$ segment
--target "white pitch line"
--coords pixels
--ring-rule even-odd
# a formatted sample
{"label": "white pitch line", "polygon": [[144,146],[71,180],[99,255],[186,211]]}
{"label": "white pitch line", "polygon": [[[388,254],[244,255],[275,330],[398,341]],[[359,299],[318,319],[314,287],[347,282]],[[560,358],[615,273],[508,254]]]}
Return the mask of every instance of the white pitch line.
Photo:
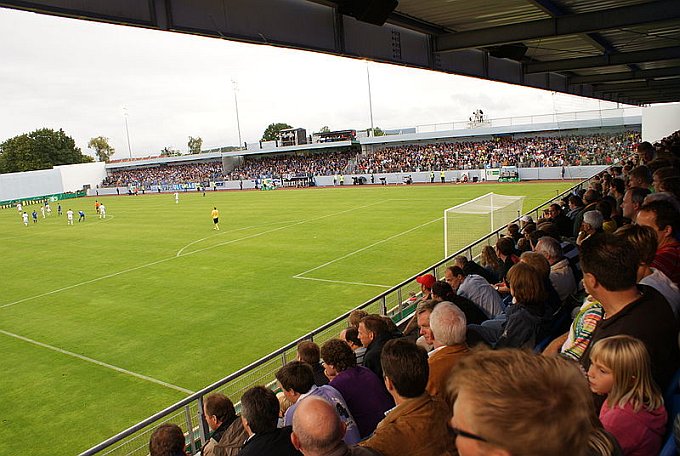
{"label": "white pitch line", "polygon": [[442,220],[443,216],[429,221],[422,224],[391,236],[359,249],[334,259],[316,267],[310,269],[301,273],[295,275],[294,278],[304,278],[300,277],[310,272],[317,270],[366,250],[378,245],[414,231],[428,225],[436,222]]}
{"label": "white pitch line", "polygon": [[177,258],[173,256],[173,257],[166,258],[149,263],[102,276],[78,283],[40,294],[2,305],[0,305],[0,309],[8,307],[27,301],[35,299],[57,293],[102,280],[120,275],[125,273],[134,271],[165,262]]}
{"label": "white pitch line", "polygon": [[385,288],[386,289],[391,288],[391,286],[385,285],[368,283],[358,282],[345,281],[325,279],[309,277],[299,277],[295,276],[292,278],[300,279],[325,282],[356,285],[375,287]]}
{"label": "white pitch line", "polygon": [[216,233],[210,236],[205,237],[192,242],[186,245],[179,250],[178,251],[175,256],[177,257],[181,256],[183,251],[190,246],[203,241],[209,239],[213,237],[232,232],[240,231],[248,229],[255,227],[255,225],[251,225],[251,226],[235,229],[225,231],[220,233]]}
{"label": "white pitch line", "polygon": [[306,223],[330,217],[336,216],[340,214],[382,203],[384,201],[378,202],[334,213],[299,221],[294,223],[262,232],[231,240],[216,244],[200,249],[195,250],[183,255],[184,256],[212,249],[219,246],[229,245],[233,243],[258,237],[267,234],[285,229]]}
{"label": "white pitch line", "polygon": [[373,203],[338,212],[301,221],[288,225],[252,235],[221,243],[184,254],[180,257],[174,256],[162,259],[156,261],[109,274],[71,285],[47,292],[25,298],[6,304],[0,305],[0,309],[10,307],[20,303],[50,295],[102,280],[155,265],[175,259],[212,249],[219,246],[226,245],[236,242],[249,239],[304,223],[338,215],[344,213],[378,204],[382,204],[383,200],[379,202]]}
{"label": "white pitch line", "polygon": [[22,336],[2,330],[0,330],[0,333],[23,341],[44,348],[82,360],[103,367],[116,371],[120,373],[141,379],[153,383],[181,392],[187,394],[192,394],[195,392],[185,388],[148,376],[134,372],[82,355],[66,350],[47,344]]}
{"label": "white pitch line", "polygon": [[190,246],[208,239],[225,234],[233,232],[241,231],[249,229],[278,224],[296,222],[296,220],[290,220],[286,221],[282,221],[264,224],[258,225],[253,225],[245,227],[234,229],[222,231],[218,233],[214,233],[213,235],[202,238],[192,242],[186,245],[179,250],[175,256],[178,257],[182,256],[183,251]]}

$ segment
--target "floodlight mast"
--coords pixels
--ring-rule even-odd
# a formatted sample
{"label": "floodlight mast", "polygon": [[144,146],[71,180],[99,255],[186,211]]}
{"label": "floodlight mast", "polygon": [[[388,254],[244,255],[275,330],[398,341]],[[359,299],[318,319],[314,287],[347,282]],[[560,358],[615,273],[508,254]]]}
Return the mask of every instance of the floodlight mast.
{"label": "floodlight mast", "polygon": [[232,82],[234,97],[237,126],[239,141],[239,149],[242,148],[242,139],[240,125],[239,113],[237,95],[237,89],[238,91],[237,83],[236,81],[232,79],[231,82]]}
{"label": "floodlight mast", "polygon": [[123,107],[123,110],[125,125],[127,140],[128,149],[129,153],[129,158],[132,159],[130,140],[128,124],[128,115],[126,107]]}

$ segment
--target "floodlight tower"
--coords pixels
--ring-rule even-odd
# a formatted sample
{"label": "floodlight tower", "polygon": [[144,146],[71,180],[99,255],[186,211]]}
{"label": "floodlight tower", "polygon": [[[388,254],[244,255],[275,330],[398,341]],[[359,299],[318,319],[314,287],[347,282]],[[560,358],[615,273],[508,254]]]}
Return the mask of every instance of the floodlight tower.
{"label": "floodlight tower", "polygon": [[128,124],[128,113],[126,107],[123,107],[123,111],[125,126],[127,139],[127,143],[129,152],[129,156],[130,160],[132,158],[130,140]]}
{"label": "floodlight tower", "polygon": [[372,102],[371,83],[369,67],[369,62],[370,61],[366,60],[366,68],[367,76],[368,92],[369,104],[370,126],[370,132],[371,132],[370,136],[375,136],[374,127],[373,115]]}
{"label": "floodlight tower", "polygon": [[236,81],[232,79],[231,82],[232,82],[234,97],[237,125],[239,140],[239,148],[243,147],[242,146],[242,141],[240,125],[239,114],[238,106],[237,93],[238,89]]}

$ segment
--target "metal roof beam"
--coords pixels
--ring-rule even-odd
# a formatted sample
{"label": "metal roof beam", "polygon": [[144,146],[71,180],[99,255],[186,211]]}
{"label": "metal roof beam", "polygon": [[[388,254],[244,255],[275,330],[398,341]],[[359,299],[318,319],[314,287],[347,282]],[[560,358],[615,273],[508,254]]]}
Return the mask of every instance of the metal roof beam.
{"label": "metal roof beam", "polygon": [[672,59],[680,58],[680,46],[622,53],[616,53],[587,57],[531,63],[525,65],[525,73],[539,73],[559,71],[567,71],[616,65],[624,65],[634,63],[669,60]]}
{"label": "metal roof beam", "polygon": [[581,76],[577,75],[569,78],[569,84],[586,84],[632,80],[641,79],[647,79],[659,77],[663,77],[676,76],[680,75],[680,66],[676,67],[673,67],[634,71],[613,73]]}
{"label": "metal roof beam", "polygon": [[568,15],[547,19],[519,23],[501,26],[442,35],[437,38],[436,51],[444,52],[526,41],[539,38],[564,36],[578,34],[584,34],[606,30],[632,26],[680,18],[680,3],[676,0],[662,0],[658,1],[592,12]]}
{"label": "metal roof beam", "polygon": [[611,92],[626,91],[642,89],[658,89],[680,87],[680,78],[672,78],[674,79],[662,80],[658,80],[638,81],[621,83],[603,84],[593,85],[593,91],[598,92]]}

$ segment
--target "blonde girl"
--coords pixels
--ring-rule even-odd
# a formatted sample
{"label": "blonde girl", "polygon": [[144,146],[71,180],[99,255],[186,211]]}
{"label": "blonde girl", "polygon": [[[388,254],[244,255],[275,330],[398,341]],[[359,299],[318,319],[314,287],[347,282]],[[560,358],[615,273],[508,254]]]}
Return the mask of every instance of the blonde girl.
{"label": "blonde girl", "polygon": [[666,428],[667,414],[663,406],[663,400],[658,388],[652,379],[649,355],[645,346],[640,340],[629,336],[621,335],[603,339],[596,342],[590,354],[591,365],[588,371],[588,378],[592,392],[607,396],[598,416],[605,429],[617,439],[625,456],[638,456],[658,454],[662,444]]}

